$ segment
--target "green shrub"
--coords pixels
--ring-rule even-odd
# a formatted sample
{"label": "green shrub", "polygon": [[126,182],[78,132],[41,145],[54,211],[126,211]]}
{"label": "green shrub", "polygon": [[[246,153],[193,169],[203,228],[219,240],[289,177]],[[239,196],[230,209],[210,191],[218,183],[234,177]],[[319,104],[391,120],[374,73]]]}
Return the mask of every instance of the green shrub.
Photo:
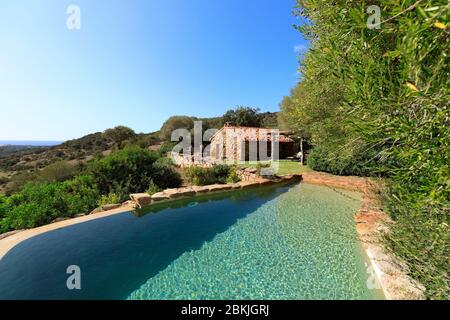
{"label": "green shrub", "polygon": [[77,166],[69,163],[65,161],[58,161],[52,164],[51,164],[40,171],[37,174],[36,180],[42,182],[61,182],[72,178],[79,173]]}
{"label": "green shrub", "polygon": [[213,172],[212,168],[205,168],[196,166],[192,166],[184,169],[184,173],[186,180],[190,183],[194,185],[207,185],[216,183],[216,179]]}
{"label": "green shrub", "polygon": [[230,173],[232,167],[228,165],[221,164],[217,164],[212,167],[212,173],[215,178],[216,183],[220,183],[223,184],[227,183],[227,179]]}
{"label": "green shrub", "polygon": [[320,145],[311,150],[308,159],[308,166],[314,170],[326,172],[338,175],[372,176],[381,173],[373,167],[375,163],[371,160],[376,156],[375,150],[364,152],[357,148],[342,150],[338,147],[325,145]]}
{"label": "green shrub", "polygon": [[7,210],[8,212],[7,205],[7,197],[5,195],[1,194],[0,195],[0,227],[1,225],[1,221],[6,214]]}
{"label": "green shrub", "polygon": [[120,197],[117,195],[113,193],[109,193],[108,195],[102,195],[96,204],[100,207],[104,205],[112,204],[116,204],[120,203]]}
{"label": "green shrub", "polygon": [[154,183],[153,180],[150,183],[149,188],[148,186],[147,193],[151,195],[152,195],[161,191],[162,191],[162,188],[161,188]]}
{"label": "green shrub", "polygon": [[202,167],[194,166],[185,168],[184,173],[187,181],[194,185],[207,185],[219,183],[220,184],[225,184],[228,182],[236,182],[240,180],[236,173],[235,167],[219,164],[221,165],[215,165],[212,167]]}
{"label": "green shrub", "polygon": [[128,199],[129,194],[142,192],[147,190],[152,181],[159,187],[164,189],[167,188],[177,187],[181,185],[181,178],[173,164],[160,158],[158,153],[137,147],[131,147],[125,149],[116,151],[102,159],[91,164],[91,172],[101,194],[105,194],[114,193],[118,195],[121,201]]}
{"label": "green shrub", "polygon": [[167,141],[163,143],[159,149],[158,152],[159,153],[161,157],[166,157],[167,153],[171,152],[176,145],[177,143],[175,142]]}
{"label": "green shrub", "polygon": [[141,192],[147,188],[150,182],[153,169],[152,165],[158,158],[158,154],[136,147],[116,151],[102,159],[91,164],[91,172],[101,194],[106,194],[115,193],[119,196],[121,200],[125,200],[130,193],[134,193]]}
{"label": "green shrub", "polygon": [[12,177],[6,187],[7,194],[10,194],[21,191],[24,186],[28,183],[31,182],[35,183],[40,182],[62,182],[72,178],[81,172],[83,167],[79,164],[77,165],[73,165],[65,161],[57,161],[43,168],[42,170],[33,172],[22,172],[17,174]]}
{"label": "green shrub", "polygon": [[149,185],[153,183],[159,187],[159,189],[163,189],[179,187],[182,183],[181,177],[171,160],[167,158],[161,158],[156,161],[152,166],[152,171],[151,182]]}
{"label": "green shrub", "polygon": [[92,176],[88,175],[78,176],[74,178],[63,183],[63,187],[66,194],[65,200],[67,204],[68,208],[68,214],[71,216],[75,214],[84,213],[88,213],[94,209],[100,196],[100,194],[95,183],[95,181]]}
{"label": "green shrub", "polygon": [[1,228],[2,232],[16,229],[31,228],[46,224],[59,217],[71,217],[79,213],[87,213],[95,208],[99,195],[92,177],[88,176],[82,176],[60,183],[30,183],[25,186],[23,190],[3,200],[3,205],[0,204],[0,211],[3,207],[3,218],[1,221]]}
{"label": "green shrub", "polygon": [[241,181],[241,179],[238,175],[237,172],[236,167],[233,166],[230,171],[227,178],[226,182],[229,183],[236,183],[240,181]]}

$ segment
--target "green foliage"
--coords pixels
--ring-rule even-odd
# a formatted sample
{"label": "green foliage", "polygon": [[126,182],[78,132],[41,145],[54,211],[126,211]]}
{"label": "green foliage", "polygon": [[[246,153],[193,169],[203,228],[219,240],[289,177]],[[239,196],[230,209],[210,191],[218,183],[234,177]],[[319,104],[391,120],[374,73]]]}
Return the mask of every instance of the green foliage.
{"label": "green foliage", "polygon": [[159,192],[163,190],[162,188],[161,188],[152,181],[154,180],[151,180],[150,183],[149,188],[148,186],[147,193],[151,195],[152,195]]}
{"label": "green foliage", "polygon": [[5,216],[8,210],[7,203],[7,197],[4,195],[0,194],[0,228],[1,226],[1,221],[4,216]]}
{"label": "green foliage", "polygon": [[120,198],[117,194],[111,193],[107,194],[109,195],[102,195],[96,204],[100,207],[104,205],[112,204],[116,204],[120,203]]}
{"label": "green foliage", "polygon": [[223,183],[224,185],[227,181],[228,176],[231,170],[231,166],[226,165],[222,164],[217,164],[212,167],[212,171],[213,175],[216,179],[218,183]]}
{"label": "green foliage", "polygon": [[0,208],[4,207],[3,218],[1,221],[1,230],[4,232],[15,229],[31,228],[46,224],[59,217],[71,217],[79,213],[86,213],[95,208],[97,199],[99,195],[92,178],[88,176],[82,176],[60,183],[53,183],[27,184],[22,191],[2,200],[4,205],[0,204]]}
{"label": "green foliage", "polygon": [[[0,195],[0,228],[1,232],[15,229],[30,228],[46,224],[60,217],[71,217],[79,213],[88,213],[99,205],[118,203],[128,197],[130,193],[142,192],[150,186],[153,190],[157,190],[180,186],[182,181],[180,176],[171,160],[167,158],[160,158],[158,153],[143,149],[136,146],[113,152],[108,156],[92,162],[86,170],[78,166],[71,166],[64,162],[58,162],[38,173],[29,174],[23,182],[33,178],[33,182],[29,182],[19,191],[8,197]],[[87,175],[72,177],[74,172],[88,171]]]}
{"label": "green foliage", "polygon": [[176,169],[171,159],[167,158],[160,158],[153,164],[152,169],[152,173],[150,181],[147,186],[153,182],[155,184],[161,189],[173,188],[181,186],[182,182],[181,176]]}
{"label": "green foliage", "polygon": [[207,168],[195,166],[191,166],[184,169],[184,174],[187,181],[192,184],[195,185],[201,186],[202,185],[207,185],[216,183],[216,178],[214,175],[214,173],[212,168]]}
{"label": "green foliage", "polygon": [[37,176],[37,174],[33,172],[28,172],[24,171],[26,172],[21,172],[16,174],[12,176],[10,181],[6,186],[6,192],[8,195],[19,191],[22,190],[25,185],[30,182],[35,180]]}
{"label": "green foliage", "polygon": [[177,143],[175,142],[167,141],[163,143],[158,151],[158,152],[160,155],[160,156],[164,157],[170,152],[171,152],[176,145]]}
{"label": "green foliage", "polygon": [[37,178],[36,176],[37,181],[46,182],[61,182],[70,179],[79,173],[77,166],[69,163],[65,161],[58,161],[49,165],[39,172],[37,172]]}
{"label": "green foliage", "polygon": [[67,204],[67,212],[62,211],[60,212],[63,216],[67,215],[71,216],[75,214],[82,213],[88,213],[93,210],[96,206],[100,194],[94,179],[91,175],[84,175],[82,176],[78,176],[70,180],[68,180],[62,183],[65,194],[65,200]]}
{"label": "green foliage", "polygon": [[146,189],[150,182],[152,171],[152,165],[158,159],[158,154],[136,147],[133,147],[113,152],[108,156],[92,164],[90,169],[99,189],[102,194],[107,194],[114,193],[118,194],[121,200],[125,200],[130,193],[140,192]]}
{"label": "green foliage", "polygon": [[194,121],[198,119],[194,117],[184,116],[173,116],[166,120],[160,130],[160,138],[164,141],[171,141],[171,136],[173,131],[177,129],[185,129],[189,131],[194,127]]}
{"label": "green foliage", "polygon": [[132,139],[131,139],[122,144],[123,147],[127,147],[136,146],[143,148],[147,148],[150,146],[158,144],[160,141],[159,133],[157,132],[155,133],[145,134],[141,134],[135,135],[137,136]]}
{"label": "green foliage", "polygon": [[221,184],[225,184],[229,182],[237,182],[240,180],[236,173],[235,167],[226,165],[215,165],[211,167],[201,167],[195,166],[189,167],[184,169],[184,173],[186,178],[188,182],[194,185],[200,185]]}
{"label": "green foliage", "polygon": [[262,119],[260,112],[259,114],[260,108],[255,108],[239,106],[235,109],[229,110],[223,115],[223,124],[228,122],[236,126],[261,127],[263,122],[263,117]]}
{"label": "green foliage", "polygon": [[125,141],[130,140],[136,138],[136,133],[131,129],[127,127],[123,126],[117,126],[117,127],[105,130],[103,134],[104,137],[113,141],[117,146],[121,147]]}
{"label": "green foliage", "polygon": [[91,171],[99,189],[102,194],[116,193],[120,197],[121,201],[127,199],[129,194],[140,192],[147,189],[151,181],[163,188],[180,186],[181,179],[173,166],[163,162],[158,162],[159,157],[158,153],[137,147],[132,147],[121,150],[115,151],[108,156],[92,164]]}
{"label": "green foliage", "polygon": [[7,185],[6,190],[7,194],[10,194],[21,191],[24,186],[30,182],[36,183],[41,182],[61,182],[72,178],[81,172],[82,167],[75,165],[73,165],[65,161],[58,161],[43,168],[42,170],[33,172],[22,172],[17,174],[12,177],[10,181]]}
{"label": "green foliage", "polygon": [[[320,171],[327,172],[339,175],[375,176],[377,172],[376,168],[373,168],[374,164],[369,161],[370,157],[376,157],[376,153],[375,150],[370,151],[361,150],[355,147],[344,149],[346,148],[334,150],[336,149],[332,146],[328,146],[328,144],[323,144],[315,147],[310,153],[308,157],[308,165],[316,171]],[[335,152],[331,152],[332,149]]]}
{"label": "green foliage", "polygon": [[310,49],[303,57],[300,70],[302,74],[301,82],[281,104],[280,122],[285,126],[309,134],[315,147],[308,159],[309,165],[314,169],[340,174],[376,175],[385,177],[388,182],[384,203],[387,211],[396,222],[386,236],[386,246],[406,261],[412,276],[424,284],[428,298],[449,299],[449,210],[450,188],[449,184],[450,142],[449,94],[448,81],[449,71],[448,50],[450,46],[448,33],[449,7],[447,0],[370,1],[370,5],[379,5],[385,22],[377,29],[367,29],[367,3],[354,0],[340,2],[324,0],[299,1],[295,13],[306,22],[298,28],[310,42]]}
{"label": "green foliage", "polygon": [[226,179],[226,183],[236,183],[241,181],[241,179],[237,173],[236,167],[234,166],[233,165],[230,169],[230,170]]}

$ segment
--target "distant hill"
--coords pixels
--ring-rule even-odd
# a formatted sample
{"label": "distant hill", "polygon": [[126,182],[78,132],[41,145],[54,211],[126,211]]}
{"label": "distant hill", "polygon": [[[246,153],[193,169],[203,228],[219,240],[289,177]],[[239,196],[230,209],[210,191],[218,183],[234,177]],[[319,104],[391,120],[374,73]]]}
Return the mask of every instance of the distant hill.
{"label": "distant hill", "polygon": [[10,156],[16,154],[22,153],[24,154],[28,152],[35,152],[39,150],[44,150],[49,148],[47,147],[40,147],[28,145],[0,145],[0,158],[2,158]]}
{"label": "distant hill", "polygon": [[59,160],[82,160],[98,152],[102,152],[109,149],[113,142],[103,137],[102,133],[98,132],[93,134],[88,135],[81,138],[65,142],[59,145],[50,147],[16,146],[8,146],[0,147],[0,170],[7,171],[19,171],[43,168],[53,162]]}

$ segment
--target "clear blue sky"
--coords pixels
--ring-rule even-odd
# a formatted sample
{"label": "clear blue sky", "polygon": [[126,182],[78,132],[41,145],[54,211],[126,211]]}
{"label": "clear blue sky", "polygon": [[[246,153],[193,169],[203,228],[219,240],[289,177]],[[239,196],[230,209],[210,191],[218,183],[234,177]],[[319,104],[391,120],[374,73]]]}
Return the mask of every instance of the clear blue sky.
{"label": "clear blue sky", "polygon": [[[139,132],[151,132],[159,129],[163,121],[172,115],[218,116],[236,105],[260,107],[264,111],[276,111],[283,96],[288,94],[298,78],[298,65],[295,48],[303,48],[306,43],[292,25],[298,21],[290,14],[295,0],[129,0],[73,0],[69,1],[47,0],[1,0],[0,7],[0,140],[63,140],[75,138],[121,124],[128,126]],[[67,6],[77,4],[81,10],[81,30],[67,30]]]}

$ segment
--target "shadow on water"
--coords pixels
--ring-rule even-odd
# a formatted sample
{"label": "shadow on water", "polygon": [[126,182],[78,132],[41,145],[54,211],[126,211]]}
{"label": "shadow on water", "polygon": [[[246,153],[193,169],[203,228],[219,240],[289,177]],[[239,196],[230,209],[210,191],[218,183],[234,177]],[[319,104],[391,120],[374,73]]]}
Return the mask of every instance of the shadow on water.
{"label": "shadow on water", "polygon": [[[185,252],[198,249],[206,242],[211,241],[216,235],[225,231],[238,220],[255,211],[263,204],[290,188],[286,187],[269,187],[252,190],[232,192],[217,196],[196,198],[188,202],[178,201],[168,205],[164,208],[158,207],[152,208],[154,212],[134,214],[130,212],[94,220],[45,233],[26,240],[16,246],[5,255],[0,262],[0,299],[123,299],[149,279],[157,274]],[[66,270],[69,265],[78,265],[81,270],[81,290],[68,290],[66,286],[67,277]]]}

